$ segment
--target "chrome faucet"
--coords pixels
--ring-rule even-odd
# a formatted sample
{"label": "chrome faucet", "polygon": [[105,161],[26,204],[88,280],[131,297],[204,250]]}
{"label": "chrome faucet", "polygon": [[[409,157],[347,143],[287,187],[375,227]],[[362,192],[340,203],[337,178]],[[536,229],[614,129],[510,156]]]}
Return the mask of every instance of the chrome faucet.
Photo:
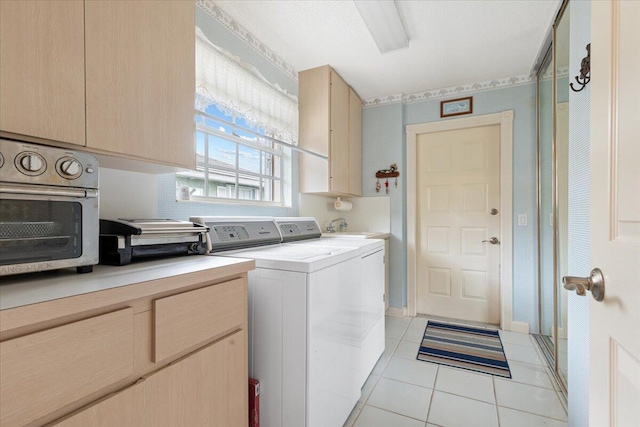
{"label": "chrome faucet", "polygon": [[[340,218],[333,219],[329,224],[325,230],[329,233],[333,233],[337,231],[344,231],[347,227],[348,226],[346,218],[342,217],[338,217]],[[338,222],[337,230],[333,224],[337,222]]]}

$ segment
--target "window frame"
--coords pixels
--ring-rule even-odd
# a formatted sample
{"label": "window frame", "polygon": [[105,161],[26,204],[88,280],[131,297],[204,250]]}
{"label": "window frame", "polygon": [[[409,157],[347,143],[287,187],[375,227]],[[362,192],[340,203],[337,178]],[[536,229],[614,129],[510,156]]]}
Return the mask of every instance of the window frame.
{"label": "window frame", "polygon": [[[233,204],[285,207],[290,206],[293,190],[290,181],[290,176],[293,172],[292,156],[290,144],[236,123],[236,116],[231,117],[232,121],[196,109],[194,143],[197,144],[198,133],[204,134],[204,148],[203,161],[199,161],[196,146],[196,170],[176,174],[183,176],[192,177],[194,173],[198,174],[203,180],[202,196],[191,195],[190,201]],[[221,138],[234,144],[235,152],[235,167],[208,163],[211,138]],[[233,175],[234,181],[229,183],[225,186],[225,193],[235,197],[218,197],[219,192],[210,188],[210,181],[209,176],[217,171]],[[240,168],[240,150],[242,146],[260,152],[258,163],[258,172]],[[271,147],[237,136],[236,131],[242,134],[249,134],[267,142],[271,142]],[[226,128],[231,128],[231,133],[222,131],[206,124],[206,120],[218,122]],[[271,164],[271,171],[264,170],[265,157],[269,155],[274,159],[279,159]],[[240,197],[246,191],[257,192],[258,199],[244,199]],[[242,177],[257,180],[258,187],[243,185]],[[265,200],[267,192],[272,200],[275,195],[279,195],[279,201]],[[266,182],[271,182],[270,188],[266,190]],[[224,113],[217,105],[213,104],[219,112]],[[247,120],[240,115],[239,119]],[[275,175],[278,168],[279,176]],[[216,195],[210,195],[211,190]]]}

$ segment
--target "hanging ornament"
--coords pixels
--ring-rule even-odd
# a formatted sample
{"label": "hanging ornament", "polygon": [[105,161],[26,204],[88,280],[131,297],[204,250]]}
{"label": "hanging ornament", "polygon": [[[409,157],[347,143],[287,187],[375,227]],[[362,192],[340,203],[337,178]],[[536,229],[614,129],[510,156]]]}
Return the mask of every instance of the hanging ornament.
{"label": "hanging ornament", "polygon": [[385,179],[385,193],[389,195],[389,178],[395,178],[394,185],[396,189],[398,186],[398,178],[400,174],[397,170],[397,166],[395,163],[391,165],[389,169],[378,170],[375,174],[375,176],[377,179],[376,188],[376,192],[380,192],[381,186],[380,179]]}

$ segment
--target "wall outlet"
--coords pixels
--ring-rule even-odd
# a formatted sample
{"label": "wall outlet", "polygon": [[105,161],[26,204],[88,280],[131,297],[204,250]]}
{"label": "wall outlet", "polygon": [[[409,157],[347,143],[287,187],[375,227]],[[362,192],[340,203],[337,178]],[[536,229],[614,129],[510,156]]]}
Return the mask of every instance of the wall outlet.
{"label": "wall outlet", "polygon": [[521,227],[526,227],[528,224],[528,219],[527,214],[518,214],[518,226]]}

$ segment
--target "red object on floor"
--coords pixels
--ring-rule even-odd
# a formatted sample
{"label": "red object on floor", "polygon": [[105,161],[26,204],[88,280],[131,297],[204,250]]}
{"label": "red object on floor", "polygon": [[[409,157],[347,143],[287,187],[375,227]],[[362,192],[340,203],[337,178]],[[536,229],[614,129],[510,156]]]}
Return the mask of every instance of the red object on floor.
{"label": "red object on floor", "polygon": [[260,427],[260,422],[259,417],[260,411],[259,400],[260,402],[259,396],[260,392],[259,385],[259,381],[254,379],[249,379],[249,383],[248,387],[249,393],[249,427]]}

